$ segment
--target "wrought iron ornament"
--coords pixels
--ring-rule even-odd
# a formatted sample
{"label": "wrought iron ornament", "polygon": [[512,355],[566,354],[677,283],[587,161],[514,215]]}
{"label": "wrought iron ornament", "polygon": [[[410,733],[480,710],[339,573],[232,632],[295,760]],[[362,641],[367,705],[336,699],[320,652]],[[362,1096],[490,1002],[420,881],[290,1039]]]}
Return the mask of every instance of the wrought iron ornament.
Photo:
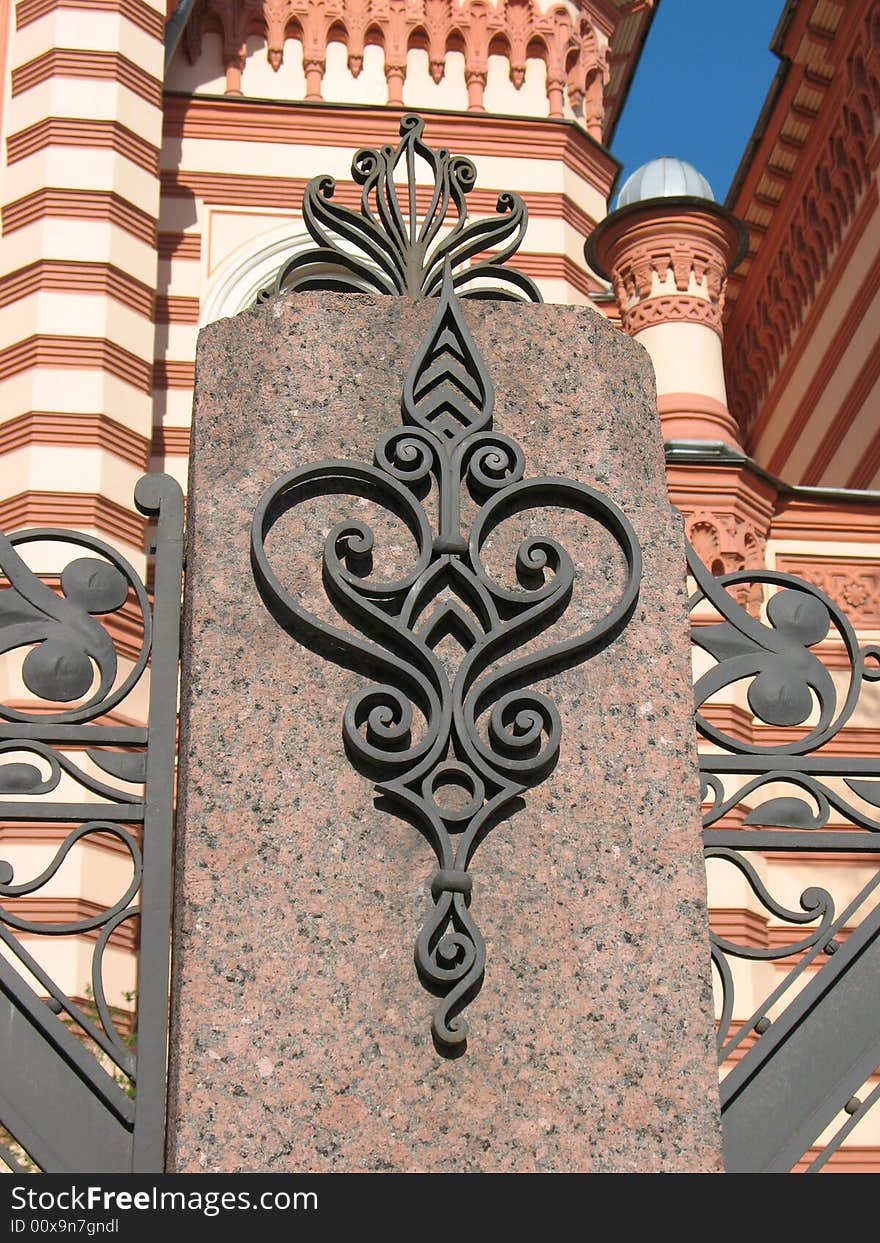
{"label": "wrought iron ornament", "polygon": [[[880,1061],[880,1032],[877,1021],[880,967],[880,766],[876,759],[841,755],[842,730],[852,718],[866,684],[880,680],[880,646],[859,644],[849,619],[828,595],[813,584],[787,573],[754,569],[713,576],[690,546],[687,565],[697,587],[689,602],[694,614],[693,642],[717,662],[695,682],[696,729],[714,750],[700,752],[705,852],[710,869],[734,868],[746,882],[761,910],[787,932],[762,945],[710,932],[712,959],[720,984],[721,1006],[717,1036],[720,1063],[737,1060],[721,1082],[726,1166],[731,1171],[788,1171],[813,1146],[818,1148],[807,1169],[820,1171],[880,1096],[869,1082]],[[824,856],[855,852],[870,874],[856,891],[844,885],[838,904],[828,888],[809,886],[799,895],[799,911],[775,896],[766,877],[766,852]],[[757,724],[757,739],[738,738],[710,722],[706,705],[714,693],[740,685]],[[749,987],[744,1018],[738,1014],[734,959],[777,964],[771,991],[756,1002]],[[814,649],[829,639],[847,657],[848,675],[837,686]],[[784,741],[762,740],[761,726],[785,730]],[[847,1117],[827,1140],[819,1138],[842,1109]],[[835,1050],[831,1058],[817,1055],[820,1048]],[[751,610],[736,598],[748,598]]]}
{"label": "wrought iron ornament", "polygon": [[[18,706],[0,702],[0,814],[6,822],[26,822],[63,832],[63,840],[40,875],[19,877],[9,860],[0,858],[0,1013],[5,1035],[0,1080],[0,1121],[43,1171],[159,1172],[163,1170],[175,734],[182,558],[183,497],[177,482],[165,475],[147,475],[138,482],[134,498],[142,514],[158,518],[153,604],[138,573],[115,549],[93,536],[52,527],[0,537],[0,656],[14,667],[30,698]],[[128,855],[131,876],[115,900],[91,913],[52,923],[28,917],[29,906],[51,884],[70,855],[109,840]],[[114,932],[134,920],[139,930],[137,1053],[118,1030],[104,989],[104,959]],[[89,1006],[66,994],[40,960],[41,941],[96,933],[91,961]],[[136,714],[129,701],[151,661],[149,715],[146,728],[114,722],[114,709]],[[20,552],[28,546],[50,546],[61,571],[53,575],[34,573]],[[121,665],[112,632],[101,623],[115,615],[119,630],[138,633],[135,649],[121,652],[130,668]]]}
{"label": "wrought iron ornament", "polygon": [[[541,302],[541,296],[535,284],[525,275],[502,265],[517,251],[527,228],[528,212],[519,194],[503,192],[497,200],[498,217],[468,221],[465,197],[475,186],[476,170],[472,161],[443,149],[435,151],[423,142],[424,121],[415,114],[405,114],[400,123],[400,144],[356,152],[351,167],[352,180],[363,187],[359,212],[332,202],[337,182],[330,176],[318,176],[309,183],[303,198],[303,220],[318,248],[299,255],[282,265],[273,284],[259,295],[260,302],[284,290],[331,289],[346,292],[372,292],[416,298],[439,296],[446,266],[451,267],[453,287],[464,297]],[[417,187],[417,159],[433,178],[433,187]],[[489,248],[501,246],[490,257],[476,258]],[[421,214],[417,205],[428,200]]]}
{"label": "wrought iron ornament", "polygon": [[[403,426],[385,433],[376,444],[373,466],[351,461],[325,461],[288,472],[268,489],[255,511],[252,535],[252,565],[266,604],[283,625],[318,640],[329,658],[383,680],[355,694],[343,714],[344,742],[354,763],[378,780],[378,787],[431,842],[439,864],[430,881],[434,907],[415,943],[416,966],[427,989],[443,997],[434,1014],[432,1032],[441,1052],[463,1047],[469,1027],[460,1012],[481,986],[487,952],[471,911],[472,879],[467,867],[478,844],[520,794],[550,773],[558,754],[562,727],[554,703],[529,685],[590,656],[613,639],[627,623],[638,597],[642,561],[635,533],[620,509],[596,490],[564,478],[524,479],[525,459],[516,441],[492,429],[494,386],[460,310],[448,264],[438,311],[405,379],[402,402]],[[500,586],[483,566],[482,549],[488,537],[507,517],[549,505],[565,507],[597,522],[613,536],[628,568],[619,597],[603,618],[582,635],[503,663],[505,657],[561,618],[571,597],[575,566],[563,546],[545,535],[524,539],[516,555],[517,590]],[[335,610],[360,632],[355,637],[308,612],[279,582],[266,551],[266,539],[277,520],[293,506],[316,495],[340,492],[372,499],[405,522],[417,545],[415,564],[397,581],[375,581],[372,575],[373,533],[362,521],[344,521],[333,527],[323,545],[323,583]],[[434,649],[450,631],[460,641],[464,655],[456,671],[449,674]],[[434,531],[421,501],[433,478],[438,494],[439,528]],[[461,500],[464,487],[480,505],[467,534],[462,531]],[[454,786],[461,797],[453,806],[443,794]],[[444,591],[455,597],[431,608]]]}

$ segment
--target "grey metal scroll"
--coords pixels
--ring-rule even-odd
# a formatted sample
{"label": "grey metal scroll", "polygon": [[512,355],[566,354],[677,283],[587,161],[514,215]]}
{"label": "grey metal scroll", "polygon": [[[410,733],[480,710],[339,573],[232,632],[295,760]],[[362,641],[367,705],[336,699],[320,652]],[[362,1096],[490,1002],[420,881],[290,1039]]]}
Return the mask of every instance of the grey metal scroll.
{"label": "grey metal scroll", "polygon": [[[58,846],[40,874],[21,878],[11,862],[0,860],[0,1005],[8,1037],[0,1050],[0,1122],[33,1165],[48,1172],[102,1171],[155,1172],[163,1170],[172,858],[172,828],[182,554],[183,498],[178,484],[166,475],[147,475],[138,482],[134,500],[142,513],[156,520],[155,578],[152,596],[128,560],[94,535],[43,527],[0,538],[0,657],[18,668],[22,692],[0,704],[0,849],[25,826],[34,826],[28,840],[38,847],[41,829]],[[110,904],[89,904],[53,920],[36,910],[65,861],[100,843],[127,858],[131,876]],[[136,1036],[127,1034],[105,992],[104,963],[114,933],[132,927],[139,945]],[[39,946],[57,938],[89,938],[91,963],[82,998],[66,993],[45,964]],[[149,668],[149,706],[146,726],[129,724],[141,711],[130,703]],[[29,568],[28,555],[60,565],[54,574]]]}
{"label": "grey metal scroll", "polygon": [[[425,986],[441,996],[431,1029],[439,1050],[461,1051],[469,1029],[461,1011],[481,986],[487,953],[472,910],[471,857],[486,833],[528,787],[544,779],[555,763],[561,740],[561,722],[552,699],[530,688],[537,680],[587,658],[613,640],[628,621],[638,597],[642,561],[635,533],[619,507],[594,489],[562,477],[525,478],[525,457],[517,443],[492,427],[494,391],[485,363],[463,318],[448,264],[438,310],[403,382],[403,425],[379,437],[373,465],[340,460],[301,466],[280,477],[263,496],[253,518],[251,562],[267,607],[285,627],[317,643],[329,658],[369,673],[376,681],[352,697],[343,714],[343,741],[354,764],[377,780],[377,787],[430,840],[438,863],[429,883],[434,906],[416,941],[415,962]],[[266,539],[281,516],[305,499],[327,493],[369,497],[402,519],[414,539],[415,557],[410,569],[394,581],[376,581],[372,573],[373,533],[362,521],[341,521],[323,543],[322,570],[326,595],[355,634],[318,618],[281,584],[266,549]],[[610,533],[627,565],[623,585],[609,610],[582,635],[522,655],[515,652],[562,616],[570,600],[574,575],[573,559],[557,541],[545,535],[525,538],[516,553],[517,588],[502,587],[484,565],[483,546],[497,526],[514,514],[556,505],[581,514]],[[450,673],[434,648],[451,627],[464,651],[459,666]],[[432,482],[438,492],[437,522],[434,528],[421,501]],[[461,499],[464,490],[480,505],[468,530],[463,529]],[[451,785],[460,795],[452,806],[442,794]],[[448,588],[454,599],[433,605]]]}
{"label": "grey metal scroll", "polygon": [[406,114],[400,122],[400,143],[356,152],[351,167],[352,180],[363,188],[357,212],[333,201],[336,183],[329,175],[313,178],[305,192],[302,209],[304,223],[317,246],[282,264],[272,285],[260,293],[259,301],[285,290],[326,290],[370,292],[418,298],[439,296],[447,266],[455,289],[462,297],[541,302],[541,295],[531,279],[505,264],[518,248],[527,228],[528,214],[521,196],[506,191],[497,198],[497,216],[469,221],[466,198],[477,182],[474,162],[443,149],[434,150],[423,141],[424,121],[415,114]]}
{"label": "grey metal scroll", "polygon": [[[773,923],[774,937],[709,934],[721,999],[717,1039],[720,1062],[731,1067],[721,1084],[726,1165],[729,1170],[783,1172],[803,1160],[810,1171],[823,1169],[880,1096],[872,1081],[880,1066],[880,807],[880,761],[846,753],[845,734],[867,686],[880,680],[880,647],[860,643],[846,614],[823,590],[802,578],[770,570],[745,570],[713,577],[691,546],[687,559],[696,589],[691,599],[693,643],[715,662],[695,680],[696,726],[705,744],[700,754],[705,852],[709,868],[725,869],[746,884],[759,923]],[[796,907],[773,892],[765,860],[779,854],[826,867],[827,887],[809,885],[799,894]],[[738,1005],[736,960],[774,966],[772,987]],[[720,691],[749,705],[737,728],[712,717],[712,698]],[[859,883],[843,885],[836,898],[831,881],[845,875],[832,863],[849,858]],[[836,682],[821,658],[821,645],[835,649],[840,670]],[[754,597],[756,589],[763,600],[749,611],[737,597]],[[819,1140],[837,1116],[845,1119]]]}

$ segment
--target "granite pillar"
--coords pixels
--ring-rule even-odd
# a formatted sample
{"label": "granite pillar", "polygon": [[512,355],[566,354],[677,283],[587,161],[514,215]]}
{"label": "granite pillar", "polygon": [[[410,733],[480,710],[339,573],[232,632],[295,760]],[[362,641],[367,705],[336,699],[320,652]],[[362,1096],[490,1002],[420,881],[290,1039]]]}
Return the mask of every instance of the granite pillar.
{"label": "granite pillar", "polygon": [[[668,504],[652,374],[646,352],[589,308],[465,302],[463,312],[496,386],[495,428],[520,442],[528,476],[563,474],[600,490],[624,510],[642,545],[644,575],[638,605],[625,630],[592,658],[539,684],[559,709],[563,731],[559,763],[489,834],[473,858],[473,911],[488,945],[485,983],[466,1011],[471,1034],[462,1057],[441,1057],[429,1033],[434,999],[421,987],[413,965],[413,942],[431,906],[432,851],[419,833],[376,798],[372,781],[351,765],[342,743],[342,711],[366,679],[302,646],[273,619],[256,590],[249,560],[250,519],[263,491],[285,470],[330,457],[370,462],[377,437],[399,423],[402,382],[437,305],[404,299],[321,293],[284,297],[203,330],[199,346],[190,484],[168,1169],[180,1171],[711,1171],[720,1169],[719,1120],[681,525]],[[574,600],[559,626],[584,627],[608,605],[624,573],[620,553],[606,532],[561,511],[554,533],[572,552],[577,566]],[[273,531],[273,556],[288,590],[329,617],[320,580],[321,537],[346,513],[343,496]],[[492,553],[501,579],[514,543],[500,533]],[[392,559],[407,552],[391,533],[380,532]]]}

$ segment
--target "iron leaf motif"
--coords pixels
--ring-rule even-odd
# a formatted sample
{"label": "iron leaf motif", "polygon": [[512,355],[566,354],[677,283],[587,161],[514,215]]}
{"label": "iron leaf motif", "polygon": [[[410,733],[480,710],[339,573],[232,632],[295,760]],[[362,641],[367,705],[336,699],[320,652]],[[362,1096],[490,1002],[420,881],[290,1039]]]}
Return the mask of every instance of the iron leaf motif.
{"label": "iron leaf motif", "polygon": [[[379,792],[431,842],[438,863],[429,883],[434,906],[415,942],[415,965],[426,988],[440,997],[431,1026],[436,1047],[447,1056],[463,1051],[469,1028],[461,1012],[482,986],[486,948],[472,911],[473,883],[469,868],[473,852],[498,820],[515,810],[519,796],[550,773],[560,749],[561,722],[553,701],[529,687],[536,681],[584,659],[611,641],[627,623],[638,597],[642,560],[635,533],[620,509],[592,488],[561,478],[524,479],[525,457],[515,441],[492,429],[494,388],[455,294],[451,261],[447,258],[440,305],[403,383],[402,425],[378,438],[373,465],[333,460],[294,469],[273,483],[256,508],[252,530],[252,566],[264,602],[281,625],[325,656],[374,679],[350,699],[343,716],[343,741],[353,764],[376,781]],[[524,538],[516,555],[516,588],[503,587],[482,563],[483,546],[497,526],[514,515],[552,505],[575,511],[602,526],[615,541],[628,568],[616,601],[587,632],[525,655],[510,656],[563,615],[573,592],[574,564],[563,546],[547,535]],[[416,543],[411,569],[393,581],[377,581],[372,569],[374,532],[361,521],[342,521],[332,528],[323,544],[323,582],[328,598],[355,634],[320,619],[280,583],[266,549],[266,540],[281,515],[309,497],[344,492],[371,499],[403,521]],[[435,649],[450,633],[462,648],[457,667],[450,669]],[[421,502],[433,481],[439,498],[436,531]],[[462,489],[480,505],[468,531],[462,531]]]}
{"label": "iron leaf motif", "polygon": [[[496,200],[498,216],[468,221],[466,198],[476,183],[476,168],[469,159],[431,148],[423,141],[424,121],[415,114],[405,114],[400,123],[400,144],[356,152],[350,169],[353,181],[362,187],[360,209],[356,211],[333,201],[337,182],[327,175],[311,180],[303,197],[303,220],[317,247],[288,260],[278,271],[273,285],[261,292],[259,301],[285,290],[361,291],[419,298],[439,296],[448,264],[455,289],[465,297],[541,302],[537,286],[524,274],[503,265],[518,248],[527,228],[528,214],[521,196],[506,191]],[[433,186],[417,186],[419,167],[433,180]]]}

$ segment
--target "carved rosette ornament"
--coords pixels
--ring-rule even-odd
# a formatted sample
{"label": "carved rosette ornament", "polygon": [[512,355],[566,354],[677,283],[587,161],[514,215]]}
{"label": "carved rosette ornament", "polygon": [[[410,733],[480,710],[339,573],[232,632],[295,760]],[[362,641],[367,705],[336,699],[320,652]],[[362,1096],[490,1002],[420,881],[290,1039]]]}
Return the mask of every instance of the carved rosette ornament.
{"label": "carved rosette ornament", "polygon": [[[254,512],[251,563],[265,604],[283,627],[336,662],[366,674],[372,682],[354,694],[343,712],[343,742],[354,765],[377,781],[377,789],[430,841],[438,864],[429,882],[433,907],[415,943],[415,963],[425,987],[441,998],[433,1018],[432,1035],[441,1053],[462,1052],[469,1028],[461,1012],[481,987],[486,960],[485,945],[472,910],[471,857],[493,825],[513,811],[520,794],[550,774],[561,744],[561,721],[551,698],[530,688],[535,682],[591,656],[614,639],[628,622],[638,598],[642,561],[635,533],[618,506],[592,488],[562,477],[526,478],[524,453],[516,442],[493,428],[494,386],[455,295],[454,252],[441,255],[439,305],[402,384],[402,426],[392,427],[376,441],[373,464],[341,459],[298,466],[273,482]],[[551,536],[533,535],[521,541],[515,558],[516,588],[501,586],[483,561],[484,544],[507,518],[551,506],[573,511],[602,526],[617,544],[627,569],[616,600],[585,633],[522,654],[523,646],[546,631],[564,614],[572,595],[575,565],[565,548]],[[374,532],[362,521],[342,518],[323,540],[322,579],[328,599],[351,630],[325,622],[280,583],[266,541],[281,516],[311,497],[343,494],[368,499],[404,522],[416,544],[413,563],[393,581],[379,581],[373,572]],[[457,668],[442,659],[436,648],[451,633],[462,647]],[[463,518],[463,492],[479,507],[467,528]],[[431,292],[430,261],[413,287]],[[422,503],[433,488],[437,494],[436,523]]]}

